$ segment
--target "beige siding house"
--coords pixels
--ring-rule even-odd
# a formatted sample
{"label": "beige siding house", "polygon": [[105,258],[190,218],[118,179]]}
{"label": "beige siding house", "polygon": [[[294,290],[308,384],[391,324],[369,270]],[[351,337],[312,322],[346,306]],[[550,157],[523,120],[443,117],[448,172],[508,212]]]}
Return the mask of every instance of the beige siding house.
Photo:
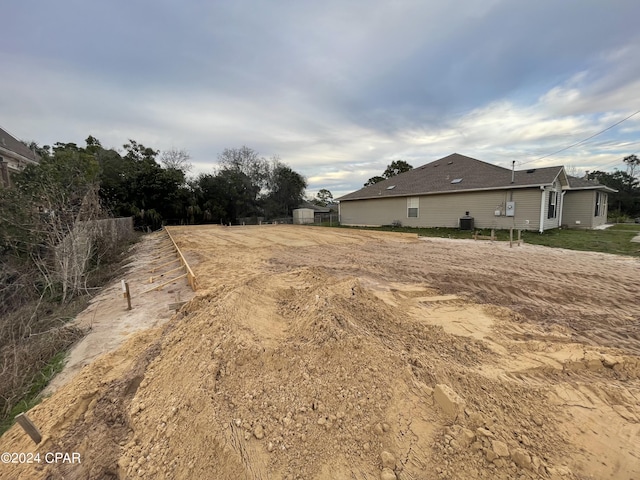
{"label": "beige siding house", "polygon": [[[540,231],[556,228],[570,221],[576,223],[572,215],[570,219],[563,218],[564,204],[568,198],[571,205],[580,205],[581,198],[573,196],[568,178],[562,166],[529,169],[514,171],[458,154],[453,154],[339,198],[341,224],[357,226],[373,226],[388,225],[398,222],[404,226],[419,227],[460,227],[460,219],[468,215],[472,217],[476,228],[517,229]],[[581,223],[595,224],[597,220],[588,222],[585,218]],[[590,193],[603,191],[601,185]],[[595,204],[591,204],[590,209],[595,211]]]}
{"label": "beige siding house", "polygon": [[25,168],[28,164],[34,164],[38,162],[38,158],[36,154],[21,142],[0,127],[0,186],[7,187],[11,185],[11,174],[19,172]]}
{"label": "beige siding house", "polygon": [[605,224],[607,220],[608,210],[608,193],[612,193],[616,190],[594,182],[569,176],[568,178],[570,187],[565,196],[562,223],[562,225],[571,228],[594,228]]}

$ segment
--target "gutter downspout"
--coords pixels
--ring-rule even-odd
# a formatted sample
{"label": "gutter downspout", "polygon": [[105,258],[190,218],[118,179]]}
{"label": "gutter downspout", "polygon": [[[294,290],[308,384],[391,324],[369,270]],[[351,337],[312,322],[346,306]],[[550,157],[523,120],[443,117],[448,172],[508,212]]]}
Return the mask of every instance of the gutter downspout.
{"label": "gutter downspout", "polygon": [[563,191],[560,197],[560,205],[558,219],[558,225],[561,229],[562,223],[562,219],[564,204],[564,197],[566,193],[566,191]]}
{"label": "gutter downspout", "polygon": [[544,215],[545,195],[546,191],[544,186],[540,186],[541,192],[541,197],[540,212],[539,233],[543,233],[544,231]]}
{"label": "gutter downspout", "polygon": [[341,224],[341,202],[338,202],[338,222],[340,226]]}

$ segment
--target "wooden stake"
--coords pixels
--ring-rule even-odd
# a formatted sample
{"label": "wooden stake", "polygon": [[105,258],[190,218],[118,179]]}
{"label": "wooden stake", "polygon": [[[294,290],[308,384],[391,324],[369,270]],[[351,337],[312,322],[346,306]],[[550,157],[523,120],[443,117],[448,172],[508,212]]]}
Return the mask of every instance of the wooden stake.
{"label": "wooden stake", "polygon": [[15,417],[16,422],[20,425],[36,444],[39,444],[42,439],[41,435],[39,431],[35,425],[28,417],[25,413],[21,413]]}
{"label": "wooden stake", "polygon": [[130,310],[132,309],[131,302],[131,297],[130,293],[129,286],[128,282],[125,282],[125,286],[126,290],[125,294],[126,296],[128,307],[127,309]]}

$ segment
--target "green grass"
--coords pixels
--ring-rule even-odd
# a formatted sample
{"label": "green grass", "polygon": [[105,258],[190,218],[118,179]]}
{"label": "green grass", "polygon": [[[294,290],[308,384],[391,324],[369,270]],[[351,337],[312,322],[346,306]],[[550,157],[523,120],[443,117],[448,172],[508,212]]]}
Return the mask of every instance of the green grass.
{"label": "green grass", "polygon": [[[541,234],[537,232],[527,231],[522,231],[522,237],[525,243],[533,244],[551,247],[585,251],[591,251],[640,257],[640,243],[630,242],[634,236],[640,234],[640,224],[618,224],[605,230],[554,229],[548,230]],[[471,239],[474,233],[453,228],[419,228],[383,226],[385,227],[367,228],[373,230],[414,233],[420,236],[461,239]],[[509,230],[495,230],[497,241],[509,241]],[[489,236],[491,229],[475,229],[479,234]],[[517,232],[514,230],[514,241],[517,237]]]}
{"label": "green grass", "polygon": [[30,387],[27,393],[20,402],[15,405],[7,417],[0,422],[0,436],[5,432],[13,425],[15,417],[19,414],[27,411],[32,408],[40,402],[42,398],[40,394],[49,383],[55,375],[63,369],[65,362],[66,351],[61,351],[56,354],[45,367],[36,374],[32,380]]}
{"label": "green grass", "polygon": [[617,224],[612,227],[610,227],[610,229],[617,230],[634,231],[639,234],[640,234],[640,224],[634,223],[625,223],[623,224]]}
{"label": "green grass", "polygon": [[626,228],[626,224],[619,227],[615,226],[605,230],[563,230],[555,229],[547,231],[542,234],[529,232],[523,232],[524,241],[528,243],[552,247],[586,251],[591,251],[640,257],[640,243],[630,242],[635,235],[640,234],[640,228],[632,229]]}

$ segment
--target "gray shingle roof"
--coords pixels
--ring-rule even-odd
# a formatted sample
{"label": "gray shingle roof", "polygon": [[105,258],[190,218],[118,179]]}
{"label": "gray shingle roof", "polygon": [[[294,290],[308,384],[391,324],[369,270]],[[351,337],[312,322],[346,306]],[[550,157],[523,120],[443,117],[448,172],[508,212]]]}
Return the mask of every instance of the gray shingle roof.
{"label": "gray shingle roof", "polygon": [[513,184],[511,170],[484,162],[470,157],[455,153],[378,183],[340,197],[339,201],[375,198],[436,194],[480,190],[534,187],[544,185],[551,185],[556,178],[563,170],[562,166],[529,169],[516,171]]}
{"label": "gray shingle roof", "polygon": [[30,160],[37,160],[36,156],[33,151],[26,146],[6,131],[0,127],[0,147],[11,151],[20,155]]}
{"label": "gray shingle roof", "polygon": [[611,188],[601,184],[599,182],[571,176],[567,176],[568,181],[570,189],[582,189],[580,190],[589,189],[594,189],[607,191],[612,192],[617,192],[617,190]]}

